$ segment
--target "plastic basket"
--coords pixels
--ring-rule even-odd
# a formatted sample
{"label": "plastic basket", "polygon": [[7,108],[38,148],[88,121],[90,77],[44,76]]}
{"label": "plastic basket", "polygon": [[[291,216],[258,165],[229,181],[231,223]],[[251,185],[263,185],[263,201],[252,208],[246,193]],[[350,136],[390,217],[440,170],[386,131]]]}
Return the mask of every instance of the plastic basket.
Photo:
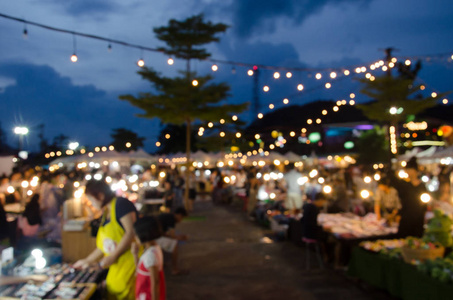
{"label": "plastic basket", "polygon": [[440,257],[440,258],[444,256],[445,249],[446,248],[442,247],[431,249],[414,249],[404,246],[402,248],[402,254],[403,258],[406,263],[410,263],[414,260],[422,261],[429,260],[433,260]]}

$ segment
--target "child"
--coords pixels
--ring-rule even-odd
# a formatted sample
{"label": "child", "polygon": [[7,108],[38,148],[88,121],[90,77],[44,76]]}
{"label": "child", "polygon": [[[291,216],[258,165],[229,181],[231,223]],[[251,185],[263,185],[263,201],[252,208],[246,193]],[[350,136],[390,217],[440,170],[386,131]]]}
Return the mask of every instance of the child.
{"label": "child", "polygon": [[154,217],[144,217],[137,220],[134,225],[134,229],[136,234],[136,239],[139,244],[143,246],[144,251],[140,258],[137,266],[136,287],[136,300],[164,300],[166,297],[166,291],[164,274],[163,269],[163,255],[160,246],[156,244],[155,240],[161,236],[160,226]]}

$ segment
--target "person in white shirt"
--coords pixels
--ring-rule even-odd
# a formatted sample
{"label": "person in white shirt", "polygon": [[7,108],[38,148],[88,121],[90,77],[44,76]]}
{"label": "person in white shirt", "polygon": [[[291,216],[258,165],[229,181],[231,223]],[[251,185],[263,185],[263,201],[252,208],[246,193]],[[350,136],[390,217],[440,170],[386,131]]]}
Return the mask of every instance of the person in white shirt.
{"label": "person in white shirt", "polygon": [[294,163],[292,163],[287,166],[289,170],[284,176],[284,180],[286,188],[286,193],[285,208],[289,210],[301,209],[303,204],[301,187],[298,182],[299,178],[303,175],[294,168]]}

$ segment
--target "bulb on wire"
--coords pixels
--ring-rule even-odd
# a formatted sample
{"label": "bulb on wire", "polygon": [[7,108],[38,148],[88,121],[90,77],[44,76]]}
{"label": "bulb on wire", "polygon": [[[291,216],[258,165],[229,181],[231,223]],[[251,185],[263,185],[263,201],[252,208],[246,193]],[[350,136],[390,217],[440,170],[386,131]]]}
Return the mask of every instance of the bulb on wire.
{"label": "bulb on wire", "polygon": [[143,59],[139,59],[137,62],[137,65],[140,67],[144,67],[145,65],[145,63]]}
{"label": "bulb on wire", "polygon": [[70,58],[72,62],[77,62],[78,60],[78,58],[76,54],[75,53],[70,57],[72,58]]}
{"label": "bulb on wire", "polygon": [[168,64],[169,65],[173,65],[174,64],[174,60],[172,58],[168,58],[167,62]]}

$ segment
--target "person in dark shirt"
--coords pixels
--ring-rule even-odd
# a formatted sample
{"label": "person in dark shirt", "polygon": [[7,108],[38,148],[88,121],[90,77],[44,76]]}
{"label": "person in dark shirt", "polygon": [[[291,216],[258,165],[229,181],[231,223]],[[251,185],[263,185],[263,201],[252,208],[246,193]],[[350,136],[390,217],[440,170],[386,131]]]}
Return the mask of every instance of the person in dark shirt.
{"label": "person in dark shirt", "polygon": [[406,163],[406,172],[408,175],[408,181],[400,180],[394,176],[390,176],[391,183],[398,192],[401,204],[401,210],[400,215],[401,217],[398,229],[397,238],[403,238],[409,236],[420,237],[423,235],[424,231],[425,214],[427,210],[427,205],[421,201],[421,195],[427,191],[425,186],[418,176],[418,166],[415,156]]}
{"label": "person in dark shirt", "polygon": [[162,248],[162,250],[168,253],[171,253],[172,259],[171,267],[172,269],[172,275],[180,275],[187,274],[187,270],[183,270],[179,268],[178,263],[178,241],[182,241],[187,240],[187,235],[176,234],[175,229],[176,224],[182,221],[187,215],[187,211],[182,207],[178,207],[174,213],[164,213],[157,216],[158,223],[162,231],[162,236],[156,240],[157,244]]}
{"label": "person in dark shirt", "polygon": [[110,187],[105,181],[92,180],[87,183],[85,190],[85,194],[96,208],[101,209],[103,213],[100,226],[96,238],[96,244],[97,248],[87,257],[76,262],[72,267],[85,269],[92,265],[97,263],[99,267],[109,269],[106,279],[106,286],[108,299],[135,299],[135,257],[131,250],[131,245],[135,237],[133,226],[137,218],[137,212],[132,202],[124,198],[116,198]]}
{"label": "person in dark shirt", "polygon": [[3,206],[2,202],[0,200],[0,240],[4,239],[8,237],[8,225],[7,220],[6,213]]}

